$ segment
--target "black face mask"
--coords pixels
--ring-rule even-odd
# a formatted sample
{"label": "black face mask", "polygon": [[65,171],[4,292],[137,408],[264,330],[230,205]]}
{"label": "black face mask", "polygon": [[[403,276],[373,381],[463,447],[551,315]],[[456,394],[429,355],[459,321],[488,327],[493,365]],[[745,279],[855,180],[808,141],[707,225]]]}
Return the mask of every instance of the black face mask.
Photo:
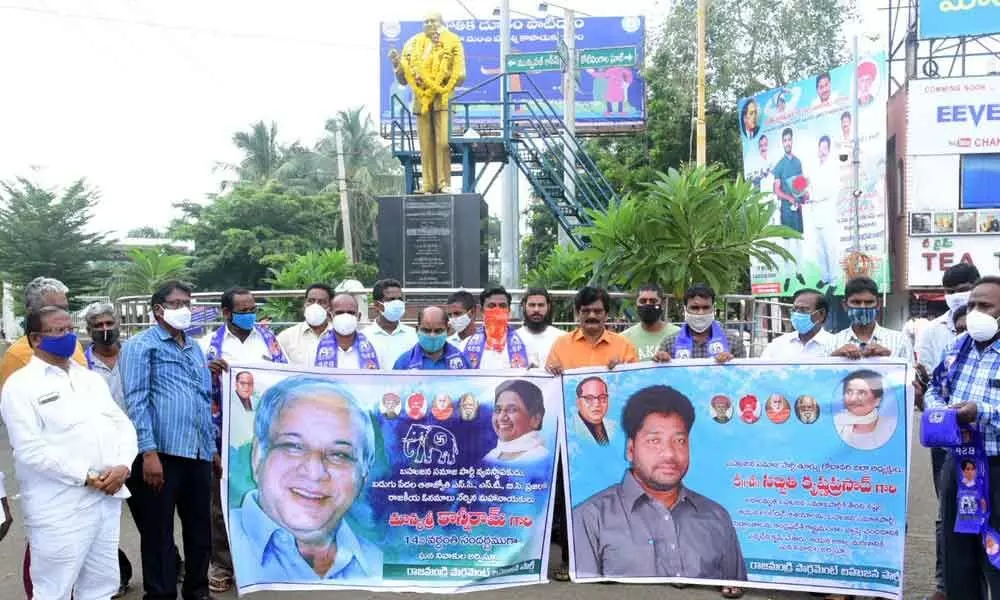
{"label": "black face mask", "polygon": [[117,343],[120,333],[118,328],[111,328],[113,329],[108,329],[91,332],[91,338],[94,343],[105,346],[111,346]]}
{"label": "black face mask", "polygon": [[641,321],[646,324],[652,324],[660,320],[664,313],[662,305],[650,305],[641,305],[637,307],[638,314]]}

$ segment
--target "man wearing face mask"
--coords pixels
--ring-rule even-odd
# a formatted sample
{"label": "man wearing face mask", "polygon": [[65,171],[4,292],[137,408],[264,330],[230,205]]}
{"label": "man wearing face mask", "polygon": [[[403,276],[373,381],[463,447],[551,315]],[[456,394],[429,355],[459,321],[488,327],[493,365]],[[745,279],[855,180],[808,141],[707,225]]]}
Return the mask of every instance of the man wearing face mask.
{"label": "man wearing face mask", "polygon": [[[1000,468],[1000,388],[996,384],[1000,361],[1000,277],[987,276],[980,279],[971,290],[966,317],[966,334],[961,336],[947,349],[944,364],[948,366],[942,377],[935,377],[927,390],[925,401],[929,408],[950,408],[956,411],[959,422],[978,430],[988,462],[988,495],[991,507],[1000,506]],[[988,563],[980,537],[956,532],[958,471],[955,462],[960,458],[949,452],[941,471],[939,496],[941,507],[944,574],[944,595],[949,598],[984,599],[984,582],[994,591],[1000,588],[1000,572]],[[987,524],[994,529],[1000,529],[1000,517],[994,509]]]}
{"label": "man wearing face mask", "polygon": [[[25,309],[26,314],[40,309],[45,306],[57,306],[69,310],[69,303],[67,297],[68,289],[60,280],[44,277],[37,277],[27,284],[24,291]],[[33,351],[25,335],[14,342],[5,352],[0,360],[0,387],[10,375],[27,364],[33,356]],[[80,365],[86,364],[83,348],[79,344],[72,358]]]}
{"label": "man wearing face mask", "polygon": [[[252,407],[248,410],[236,397],[235,402],[221,396],[221,378],[228,369],[229,361],[244,363],[267,362],[287,364],[287,358],[277,339],[270,329],[257,324],[257,305],[251,291],[236,286],[224,292],[221,298],[222,313],[225,325],[203,339],[201,344],[208,361],[208,366],[212,374],[213,403],[218,410],[213,410],[213,424],[215,428],[217,451],[222,452],[222,436],[223,412],[230,411],[231,423],[241,423],[251,420]],[[217,474],[213,484],[212,509],[212,555],[209,576],[209,590],[213,593],[224,593],[233,587],[233,569],[226,531],[221,499],[221,474]]]}
{"label": "man wearing face mask", "polygon": [[657,362],[668,362],[673,359],[687,359],[714,358],[717,363],[721,364],[736,358],[746,358],[746,350],[741,338],[738,334],[723,329],[721,324],[715,319],[715,291],[704,283],[696,283],[685,292],[685,323],[678,332],[665,337],[653,359]]}
{"label": "man wearing face mask", "polygon": [[211,545],[211,499],[213,495],[213,465],[217,475],[222,474],[212,418],[211,374],[203,351],[185,332],[191,325],[191,287],[179,281],[168,281],[151,296],[151,307],[156,325],[131,338],[123,345],[119,361],[126,408],[138,434],[140,456],[133,465],[128,485],[133,495],[129,500],[130,509],[140,531],[144,597],[171,600],[177,596],[178,562],[165,558],[174,555],[174,513],[178,513],[183,528],[185,567],[182,594],[185,600],[209,600],[208,575]]}
{"label": "man wearing face mask", "polygon": [[539,287],[527,288],[522,301],[522,310],[524,317],[523,327],[519,329],[518,333],[529,349],[529,358],[531,363],[538,366],[545,365],[552,346],[557,339],[563,336],[566,332],[551,325],[552,319],[552,303],[549,293],[543,288]]}
{"label": "man wearing face mask", "polygon": [[796,361],[807,358],[820,358],[828,356],[828,351],[833,335],[822,328],[828,316],[829,305],[826,296],[818,290],[810,289],[801,289],[793,297],[793,306],[790,320],[795,331],[785,334],[770,342],[761,355],[761,359]]}
{"label": "man wearing face mask", "polygon": [[32,557],[30,571],[34,599],[68,599],[73,593],[78,599],[109,598],[117,593],[120,585],[118,555],[121,503],[130,493],[124,485],[137,450],[135,429],[115,402],[102,378],[71,360],[78,344],[70,314],[60,307],[46,306],[27,315],[26,334],[35,354],[28,364],[10,377],[3,389],[0,407],[14,453],[16,473],[23,499],[21,504]]}
{"label": "man wearing face mask", "polygon": [[636,299],[636,308],[641,322],[626,329],[622,334],[636,345],[640,361],[652,360],[659,346],[665,338],[678,332],[678,327],[663,320],[666,303],[665,294],[661,286],[653,282],[639,287]]}
{"label": "man wearing face mask", "polygon": [[834,335],[830,342],[831,356],[853,359],[873,357],[894,357],[913,362],[913,350],[908,338],[903,332],[885,328],[878,324],[877,320],[881,307],[881,303],[877,284],[869,277],[858,277],[851,280],[846,284],[844,305],[852,325]]}
{"label": "man wearing face mask", "polygon": [[469,366],[474,369],[491,369],[528,368],[530,364],[529,351],[521,335],[509,326],[511,296],[502,286],[483,290],[480,297],[480,305],[483,312],[484,326],[470,337],[466,343],[464,353]]}
{"label": "man wearing face mask", "polygon": [[385,358],[364,333],[357,331],[360,314],[356,298],[352,294],[343,293],[335,296],[331,304],[331,310],[333,314],[332,329],[325,334],[319,342],[314,360],[314,366],[342,369],[378,369],[386,363]]}
{"label": "man wearing face mask", "polygon": [[383,279],[374,284],[372,294],[378,314],[377,321],[364,330],[364,334],[378,350],[379,355],[385,368],[390,368],[400,356],[411,349],[417,342],[417,336],[414,328],[401,322],[405,312],[401,283],[393,279]]}
{"label": "man wearing face mask", "polygon": [[461,350],[447,341],[447,328],[445,318],[445,313],[441,308],[433,306],[422,309],[418,316],[418,325],[417,329],[418,343],[410,350],[399,357],[393,366],[393,370],[453,370],[468,369],[469,365]]}
{"label": "man wearing face mask", "polygon": [[477,330],[475,315],[475,308],[476,304],[475,297],[467,291],[460,290],[449,295],[446,301],[446,307],[449,329],[453,332],[447,341],[460,350],[464,350],[465,343]]}
{"label": "man wearing face mask", "polygon": [[320,340],[332,327],[330,314],[331,302],[335,292],[331,287],[322,283],[314,283],[307,288],[304,303],[304,322],[295,325],[280,332],[277,337],[279,344],[283,348],[290,363],[305,366],[311,366],[315,363],[316,351]]}

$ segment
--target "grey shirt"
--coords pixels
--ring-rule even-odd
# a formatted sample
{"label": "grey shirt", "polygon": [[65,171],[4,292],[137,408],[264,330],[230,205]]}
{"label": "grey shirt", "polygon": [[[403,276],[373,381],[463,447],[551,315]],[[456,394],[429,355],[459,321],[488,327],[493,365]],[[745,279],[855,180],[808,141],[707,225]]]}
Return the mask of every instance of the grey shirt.
{"label": "grey shirt", "polygon": [[728,512],[719,504],[682,486],[678,501],[671,510],[645,493],[629,469],[622,481],[594,495],[572,511],[576,573],[581,577],[677,577],[746,581],[747,575],[744,560],[737,535]]}

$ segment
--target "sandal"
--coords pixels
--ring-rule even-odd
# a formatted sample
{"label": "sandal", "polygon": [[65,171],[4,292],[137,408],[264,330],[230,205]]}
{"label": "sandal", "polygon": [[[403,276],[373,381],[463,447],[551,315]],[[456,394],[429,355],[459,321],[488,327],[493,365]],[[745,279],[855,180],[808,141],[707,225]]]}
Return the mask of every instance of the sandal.
{"label": "sandal", "polygon": [[233,578],[230,576],[209,576],[209,590],[211,593],[220,594],[229,591],[233,586]]}
{"label": "sandal", "polygon": [[734,599],[741,598],[744,594],[743,589],[738,587],[721,587],[721,595],[725,598],[730,599]]}
{"label": "sandal", "polygon": [[559,567],[553,571],[553,580],[560,582],[570,582],[570,576],[567,567]]}

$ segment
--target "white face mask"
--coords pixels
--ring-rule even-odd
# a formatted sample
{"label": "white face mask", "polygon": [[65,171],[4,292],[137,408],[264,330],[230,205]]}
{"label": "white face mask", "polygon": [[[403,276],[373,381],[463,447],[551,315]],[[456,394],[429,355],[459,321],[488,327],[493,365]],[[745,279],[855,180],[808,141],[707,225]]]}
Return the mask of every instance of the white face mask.
{"label": "white face mask", "polygon": [[311,304],[305,307],[304,314],[306,322],[312,327],[318,327],[326,322],[328,315],[327,311],[320,304]]}
{"label": "white face mask", "polygon": [[690,329],[697,333],[701,333],[705,331],[711,326],[715,319],[715,313],[711,312],[707,314],[695,314],[685,311],[685,321]]}
{"label": "white face mask", "polygon": [[953,312],[966,305],[967,305],[971,291],[967,291],[950,294],[945,294],[945,301],[949,309]]}
{"label": "white face mask", "polygon": [[192,317],[192,313],[190,307],[183,307],[175,309],[169,309],[164,307],[162,318],[169,326],[177,330],[182,331],[190,327]]}
{"label": "white face mask", "polygon": [[459,333],[465,330],[471,322],[471,318],[466,312],[464,314],[449,318],[449,325],[455,333]]}
{"label": "white face mask", "polygon": [[977,342],[985,342],[992,339],[1000,329],[1000,324],[997,319],[989,315],[978,310],[973,310],[967,313],[966,321],[967,331],[970,336]]}
{"label": "white face mask", "polygon": [[405,302],[402,300],[392,300],[384,303],[383,305],[384,309],[382,315],[388,322],[399,322],[405,312]]}
{"label": "white face mask", "polygon": [[357,329],[358,322],[358,318],[352,314],[343,313],[334,316],[332,321],[333,327],[337,334],[344,336],[348,336],[354,334]]}

